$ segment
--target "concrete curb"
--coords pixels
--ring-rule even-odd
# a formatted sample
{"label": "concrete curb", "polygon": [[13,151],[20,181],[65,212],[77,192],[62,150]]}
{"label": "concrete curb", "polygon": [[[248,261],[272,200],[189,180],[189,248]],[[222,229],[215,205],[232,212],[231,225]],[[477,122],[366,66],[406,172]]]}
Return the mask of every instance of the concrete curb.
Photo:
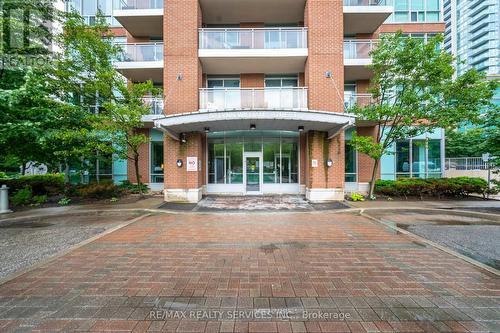
{"label": "concrete curb", "polygon": [[396,226],[394,222],[386,221],[371,216],[366,214],[362,209],[360,215],[371,220],[381,224],[391,229],[401,233],[410,237],[422,243],[429,245],[442,251],[448,254],[452,255],[465,261],[477,267],[485,270],[497,276],[500,276],[500,271],[473,259],[448,248],[439,244],[405,230]]}
{"label": "concrete curb", "polygon": [[5,277],[0,279],[0,286],[24,274],[41,267],[77,249],[111,233],[129,225],[138,221],[151,215],[152,214],[144,214],[142,215],[122,223],[103,232],[85,240],[68,248],[61,251],[31,266],[15,272]]}

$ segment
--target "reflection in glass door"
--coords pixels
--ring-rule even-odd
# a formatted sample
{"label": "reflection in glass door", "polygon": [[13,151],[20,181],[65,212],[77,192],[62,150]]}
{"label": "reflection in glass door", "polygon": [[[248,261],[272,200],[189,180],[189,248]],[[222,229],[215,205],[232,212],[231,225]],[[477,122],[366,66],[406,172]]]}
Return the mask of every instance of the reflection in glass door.
{"label": "reflection in glass door", "polygon": [[245,156],[245,187],[247,194],[257,193],[261,193],[261,181],[262,177],[261,175],[262,171],[261,164],[261,156],[254,154]]}

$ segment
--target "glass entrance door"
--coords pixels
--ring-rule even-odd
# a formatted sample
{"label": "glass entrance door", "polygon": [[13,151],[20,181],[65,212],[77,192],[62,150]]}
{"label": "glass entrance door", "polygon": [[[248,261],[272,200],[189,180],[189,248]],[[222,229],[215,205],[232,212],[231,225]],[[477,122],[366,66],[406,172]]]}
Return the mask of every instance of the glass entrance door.
{"label": "glass entrance door", "polygon": [[245,180],[245,189],[247,194],[256,194],[261,193],[262,168],[261,166],[262,156],[259,154],[245,154],[245,169],[244,167],[245,174],[244,178]]}

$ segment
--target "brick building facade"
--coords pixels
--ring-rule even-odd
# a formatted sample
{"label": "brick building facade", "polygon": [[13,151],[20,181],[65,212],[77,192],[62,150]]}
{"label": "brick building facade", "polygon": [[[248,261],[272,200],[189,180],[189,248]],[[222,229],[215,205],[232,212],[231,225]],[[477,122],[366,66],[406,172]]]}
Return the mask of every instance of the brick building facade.
{"label": "brick building facade", "polygon": [[[311,201],[342,200],[346,191],[365,191],[372,172],[373,162],[366,156],[356,153],[347,143],[354,129],[364,135],[376,135],[376,128],[357,123],[354,117],[345,111],[355,103],[368,103],[370,98],[366,93],[372,73],[365,67],[371,62],[369,52],[375,47],[380,34],[399,30],[411,34],[431,34],[445,31],[443,22],[398,22],[394,17],[397,9],[389,1],[349,0],[212,1],[206,0],[124,0],[114,7],[111,16],[123,27],[113,27],[114,35],[122,41],[127,57],[115,65],[131,81],[151,80],[163,89],[163,100],[151,102],[155,107],[151,115],[145,117],[142,131],[151,137],[151,144],[144,147],[140,165],[142,178],[154,189],[163,190],[166,200],[198,201],[204,194],[229,194],[234,195],[302,193]],[[411,138],[400,146],[409,150],[407,159],[394,146],[394,154],[383,159],[378,176],[387,179],[402,176],[433,176],[440,172],[443,134],[439,132],[420,138]],[[430,156],[437,156],[434,151],[419,151],[414,140],[439,140],[439,157],[431,161]],[[128,163],[128,179],[135,181],[133,163]],[[412,0],[408,0],[409,16],[413,18]],[[436,18],[430,4],[428,17]]]}

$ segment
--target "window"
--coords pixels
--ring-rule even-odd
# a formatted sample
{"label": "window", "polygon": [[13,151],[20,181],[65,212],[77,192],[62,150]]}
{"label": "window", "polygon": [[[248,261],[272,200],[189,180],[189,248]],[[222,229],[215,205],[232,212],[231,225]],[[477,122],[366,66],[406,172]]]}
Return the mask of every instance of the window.
{"label": "window", "polygon": [[394,12],[389,19],[389,22],[399,22],[403,23],[408,22],[439,22],[441,18],[441,5],[440,0],[388,0],[388,4],[394,6]]}
{"label": "window", "polygon": [[345,141],[345,182],[357,182],[357,156],[356,151],[353,146],[349,144],[349,141]]}
{"label": "window", "polygon": [[105,17],[107,24],[113,27],[117,27],[121,26],[119,22],[113,17],[113,0],[69,0],[66,4],[66,11],[75,11],[82,15],[86,23],[90,25],[95,24],[98,10],[100,10]]}
{"label": "window", "polygon": [[151,183],[164,183],[164,162],[163,158],[164,154],[163,149],[163,141],[152,141],[151,144]]}

